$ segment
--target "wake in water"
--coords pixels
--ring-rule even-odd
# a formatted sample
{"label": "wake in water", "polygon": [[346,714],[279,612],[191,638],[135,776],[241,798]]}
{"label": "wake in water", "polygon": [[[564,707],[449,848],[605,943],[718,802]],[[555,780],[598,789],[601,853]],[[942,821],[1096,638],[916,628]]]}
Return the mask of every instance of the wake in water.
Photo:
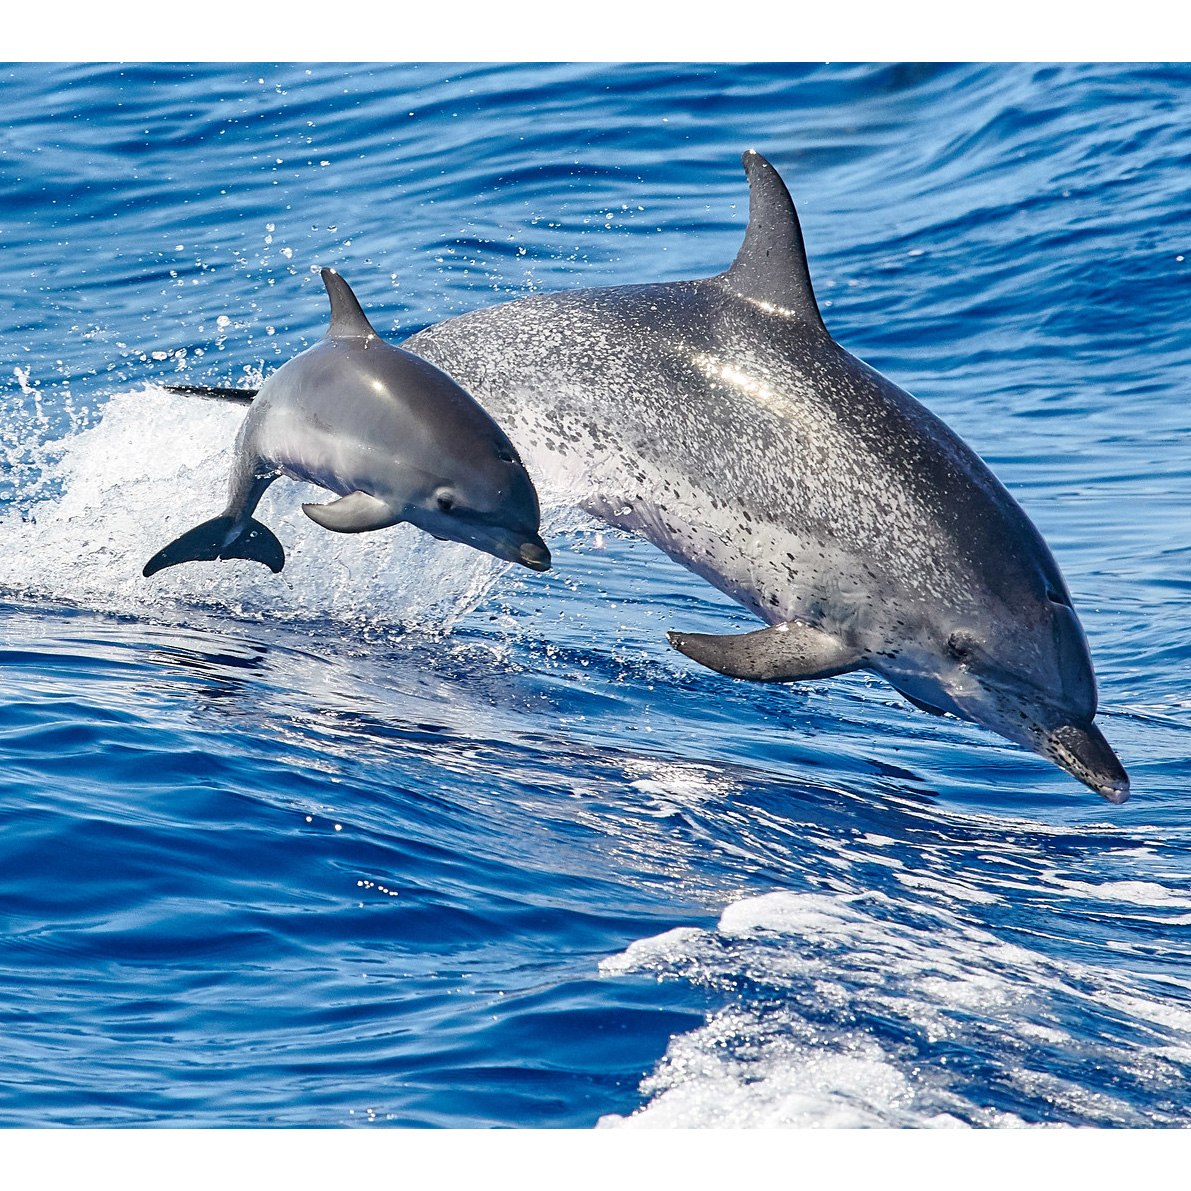
{"label": "wake in water", "polygon": [[[600,966],[606,976],[651,972],[737,993],[738,1003],[713,1015],[703,1028],[674,1039],[657,1070],[641,1085],[650,1105],[630,1118],[608,1117],[601,1123],[645,1127],[900,1127],[1020,1126],[1037,1119],[1037,1103],[1049,1104],[1049,1123],[1143,1126],[1191,1124],[1183,1092],[1191,1075],[1191,1013],[1185,1005],[1188,983],[1167,973],[1158,981],[1070,958],[1050,956],[981,928],[962,910],[964,889],[957,883],[935,905],[919,896],[934,883],[926,877],[915,891],[912,907],[885,893],[772,893],[729,904],[715,929],[681,928],[635,943]],[[1104,899],[1175,926],[1186,924],[1191,898],[1155,882],[1061,882],[1080,905]],[[1108,1073],[1107,1085],[1091,1092],[1086,1072]]]}

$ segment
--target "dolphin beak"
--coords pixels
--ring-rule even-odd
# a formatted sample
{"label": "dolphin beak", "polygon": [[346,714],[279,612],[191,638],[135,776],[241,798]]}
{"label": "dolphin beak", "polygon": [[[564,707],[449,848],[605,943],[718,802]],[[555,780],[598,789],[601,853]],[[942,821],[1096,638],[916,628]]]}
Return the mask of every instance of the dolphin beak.
{"label": "dolphin beak", "polygon": [[515,561],[535,571],[543,572],[549,569],[551,565],[551,557],[549,551],[541,538],[536,535],[520,545]]}
{"label": "dolphin beak", "polygon": [[544,572],[550,568],[552,560],[549,550],[538,533],[522,525],[513,527],[484,520],[459,518],[451,521],[439,520],[425,525],[426,531],[440,540],[460,542],[502,560],[519,564],[538,572]]}
{"label": "dolphin beak", "polygon": [[1129,778],[1116,755],[1097,727],[1090,720],[1083,724],[1067,723],[1052,729],[1044,738],[1041,750],[1065,770],[1113,804],[1122,804],[1128,799],[1130,790]]}

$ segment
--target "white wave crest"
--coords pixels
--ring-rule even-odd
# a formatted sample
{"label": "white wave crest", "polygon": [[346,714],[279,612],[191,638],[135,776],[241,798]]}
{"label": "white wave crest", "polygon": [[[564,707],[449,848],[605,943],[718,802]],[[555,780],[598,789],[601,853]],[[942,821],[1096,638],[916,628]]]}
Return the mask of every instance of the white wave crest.
{"label": "white wave crest", "polygon": [[[640,1088],[649,1101],[630,1117],[606,1116],[600,1124],[637,1127],[949,1127],[1071,1123],[1132,1126],[1189,1123],[1181,1090],[1191,1072],[1191,1013],[1181,1006],[1186,989],[1156,988],[1124,971],[1053,958],[997,938],[951,908],[918,906],[910,924],[887,895],[778,892],[739,901],[725,908],[715,931],[683,927],[637,942],[601,963],[601,974],[679,977],[720,990],[748,990],[699,1029],[672,1039],[665,1056]],[[1086,1088],[1076,1074],[1090,1065],[1112,1072],[1120,1093]],[[1146,1100],[1168,1108],[1142,1113],[1131,1100],[1127,1087],[1146,1088]],[[1020,1104],[1047,1105],[1053,1115],[1023,1119],[1015,1110]]]}

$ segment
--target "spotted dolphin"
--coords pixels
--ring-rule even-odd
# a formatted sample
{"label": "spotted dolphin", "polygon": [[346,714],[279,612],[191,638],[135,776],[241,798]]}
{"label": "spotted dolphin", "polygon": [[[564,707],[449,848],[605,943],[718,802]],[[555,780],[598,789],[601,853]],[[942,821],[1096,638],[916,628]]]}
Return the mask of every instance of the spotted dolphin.
{"label": "spotted dolphin", "polygon": [[533,466],[581,490],[585,509],[612,526],[637,533],[750,609],[770,627],[736,636],[673,631],[671,644],[697,663],[735,678],[772,682],[812,680],[856,670],[875,671],[922,711],[955,714],[1043,755],[1115,804],[1129,797],[1127,773],[1095,724],[1097,688],[1085,636],[1056,561],[1023,510],[973,451],[923,405],[834,342],[816,304],[796,210],[781,177],[762,155],[749,151],[743,160],[751,194],[744,245],[727,271],[701,280],[588,289],[529,297],[452,318],[411,336],[405,346],[447,371],[501,421]]}
{"label": "spotted dolphin", "polygon": [[[260,561],[278,573],[286,560],[281,542],[253,514],[266,489],[281,476],[316,484],[339,497],[327,504],[303,503],[304,512],[319,525],[342,534],[377,530],[405,521],[441,539],[458,541],[541,572],[550,567],[550,555],[539,534],[540,514],[536,491],[512,443],[501,428],[460,385],[427,360],[385,343],[371,326],[347,283],[332,269],[321,270],[330,301],[332,322],[324,339],[271,374],[255,397],[237,437],[227,506],[223,514],[188,531],[152,557],[142,571],[147,576],[184,561],[239,558]],[[212,395],[243,399],[251,394],[211,390]]]}

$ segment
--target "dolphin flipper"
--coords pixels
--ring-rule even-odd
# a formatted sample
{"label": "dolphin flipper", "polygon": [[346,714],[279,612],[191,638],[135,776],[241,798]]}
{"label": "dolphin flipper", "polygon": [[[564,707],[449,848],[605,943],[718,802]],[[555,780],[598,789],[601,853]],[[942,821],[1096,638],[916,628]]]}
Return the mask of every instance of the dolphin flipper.
{"label": "dolphin flipper", "polygon": [[305,503],[301,506],[308,517],[322,527],[339,533],[359,533],[387,527],[395,524],[401,519],[385,502],[362,491],[356,491],[327,504]]}
{"label": "dolphin flipper", "polygon": [[790,681],[820,678],[838,674],[860,667],[864,662],[863,656],[832,635],[814,627],[793,621],[745,634],[723,635],[668,633],[669,641],[677,650],[703,666],[732,677],[765,682]]}
{"label": "dolphin flipper", "polygon": [[169,544],[151,558],[144,566],[142,573],[146,578],[165,568],[187,561],[209,561],[238,558],[262,562],[276,574],[282,570],[285,560],[284,549],[272,531],[255,519],[249,519],[245,529],[229,542],[228,537],[237,522],[231,515],[222,515],[196,526]]}

